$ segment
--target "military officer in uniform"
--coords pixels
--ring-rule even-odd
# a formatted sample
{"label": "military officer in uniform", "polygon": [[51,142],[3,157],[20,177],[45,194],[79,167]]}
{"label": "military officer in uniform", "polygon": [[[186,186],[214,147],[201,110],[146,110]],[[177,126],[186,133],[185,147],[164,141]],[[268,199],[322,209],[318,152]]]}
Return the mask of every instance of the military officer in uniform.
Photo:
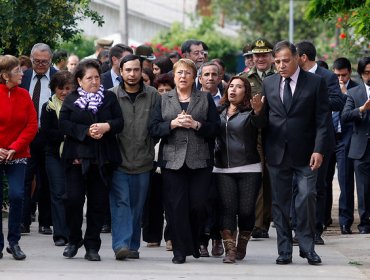
{"label": "military officer in uniform", "polygon": [[[263,38],[259,38],[252,43],[251,48],[251,53],[252,51],[254,65],[248,73],[243,72],[239,75],[246,77],[251,84],[252,92],[252,96],[262,93],[262,82],[264,78],[275,73],[273,54],[272,56],[273,45],[270,42]],[[263,165],[263,178],[262,187],[257,200],[256,207],[256,217],[255,226],[251,236],[254,238],[269,238],[268,232],[272,218],[271,215],[271,192],[269,178],[265,164],[262,148],[261,133],[259,133],[258,146],[258,150],[260,154]]]}

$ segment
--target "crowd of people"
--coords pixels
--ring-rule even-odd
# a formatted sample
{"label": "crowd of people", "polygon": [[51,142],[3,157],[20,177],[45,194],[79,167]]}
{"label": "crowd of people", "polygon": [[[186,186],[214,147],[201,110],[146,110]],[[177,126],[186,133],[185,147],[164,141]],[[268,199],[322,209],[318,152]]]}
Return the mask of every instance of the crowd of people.
{"label": "crowd of people", "polygon": [[[275,264],[288,264],[292,262],[293,245],[299,245],[299,255],[312,265],[321,264],[321,258],[315,251],[315,245],[324,245],[323,232],[332,222],[332,183],[336,165],[340,190],[339,219],[341,234],[351,234],[354,220],[354,183],[356,178],[358,206],[360,221],[358,228],[360,234],[370,234],[370,57],[359,58],[357,69],[360,78],[357,83],[351,79],[351,62],[343,56],[335,60],[331,71],[316,60],[316,48],[309,40],[293,44],[287,41],[276,42],[275,46],[262,37],[242,48],[246,66],[243,72],[232,76],[226,74],[225,65],[220,58],[208,59],[208,45],[204,42],[193,39],[184,42],[179,52],[156,58],[150,45],[140,45],[136,49],[107,40],[97,40],[95,54],[82,59],[63,51],[52,52],[48,45],[41,43],[34,44],[29,57],[0,56],[0,156],[1,195],[5,181],[8,185],[9,208],[8,245],[5,250],[18,261],[27,257],[18,244],[22,234],[28,234],[37,209],[39,234],[52,235],[55,246],[64,246],[63,256],[72,259],[83,245],[86,251],[85,260],[100,261],[101,233],[111,233],[113,252],[117,260],[140,259],[141,238],[151,247],[159,247],[164,237],[167,250],[173,252],[172,263],[183,264],[188,256],[198,257],[223,256],[223,264],[245,259],[249,238],[268,238],[271,222],[276,227],[278,255]],[[5,245],[1,222],[0,243],[0,259]],[[86,202],[86,228],[83,233],[84,208]],[[208,251],[210,240],[212,249]]]}

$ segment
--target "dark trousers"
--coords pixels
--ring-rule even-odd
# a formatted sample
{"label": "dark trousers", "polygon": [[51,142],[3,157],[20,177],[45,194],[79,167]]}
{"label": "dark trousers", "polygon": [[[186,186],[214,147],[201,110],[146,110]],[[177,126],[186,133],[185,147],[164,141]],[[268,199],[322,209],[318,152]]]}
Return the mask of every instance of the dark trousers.
{"label": "dark trousers", "polygon": [[327,178],[326,207],[325,221],[331,220],[331,211],[333,200],[333,185],[332,183],[335,172],[335,168],[337,165],[337,176],[340,189],[339,204],[339,224],[349,227],[353,224],[354,218],[354,171],[353,160],[347,157],[349,150],[352,131],[344,133],[336,134],[336,146],[335,153],[330,157]]}
{"label": "dark trousers", "polygon": [[[70,163],[66,165],[66,175],[67,201],[66,205],[67,223],[70,231],[69,242],[76,245],[83,239],[85,248],[99,250],[101,244],[100,233],[104,220],[105,211],[108,206],[109,208],[109,189],[105,182],[102,179],[97,165],[92,164],[86,173],[83,176],[81,165],[74,165]],[[86,229],[84,238],[82,238],[83,208],[85,201],[85,194],[87,198]]]}
{"label": "dark trousers", "polygon": [[199,240],[201,232],[204,227],[207,217],[207,204],[212,168],[210,167],[198,169],[191,169],[186,166],[184,166],[178,170],[174,170],[162,168],[163,181],[165,201],[165,207],[168,213],[170,233],[171,232],[173,251],[174,256],[187,256],[192,254],[199,249],[200,244]]}
{"label": "dark trousers", "polygon": [[48,154],[46,156],[46,169],[48,176],[50,190],[51,200],[51,208],[53,227],[53,239],[56,240],[60,238],[65,239],[63,240],[68,241],[69,231],[66,222],[66,211],[65,207],[66,197],[66,185],[65,176],[66,178],[63,162],[58,155]]}
{"label": "dark trousers", "polygon": [[290,213],[292,200],[293,178],[294,176],[297,183],[296,189],[297,193],[295,199],[295,211],[297,220],[296,227],[296,234],[299,241],[300,250],[307,252],[314,250],[315,222],[316,204],[316,187],[317,171],[312,171],[308,165],[299,167],[294,166],[285,155],[282,164],[276,166],[268,165],[272,194],[272,212],[274,223],[276,227],[277,235],[278,251],[279,255],[285,253],[292,254],[292,231],[290,221]]}
{"label": "dark trousers", "polygon": [[354,162],[355,175],[356,179],[356,183],[358,202],[358,208],[360,219],[360,223],[358,226],[359,231],[364,230],[367,232],[370,232],[370,139],[369,139],[364,156],[360,159],[355,159]]}
{"label": "dark trousers", "polygon": [[[26,164],[17,163],[19,164],[0,164],[0,198],[1,208],[2,210],[3,200],[4,174],[6,176],[8,184],[9,212],[8,223],[8,233],[7,240],[11,246],[17,245],[21,237],[20,224],[22,216],[22,205],[24,193],[24,175],[25,177]],[[4,239],[2,223],[2,215],[0,221],[0,252],[2,252],[4,247]]]}
{"label": "dark trousers", "polygon": [[[31,223],[31,206],[32,200],[36,200],[38,205],[38,216],[39,226],[51,226],[52,224],[51,206],[50,197],[48,178],[45,167],[45,160],[44,143],[39,140],[40,134],[38,133],[34,140],[30,145],[31,158],[28,159],[25,178],[25,190],[22,222],[25,226],[29,226]],[[32,196],[32,184],[35,177],[36,179],[36,187]]]}
{"label": "dark trousers", "polygon": [[217,187],[219,192],[221,205],[221,228],[229,230],[233,232],[239,228],[239,231],[252,231],[255,224],[255,207],[258,194],[261,187],[261,183],[262,173],[217,173],[216,177]]}
{"label": "dark trousers", "polygon": [[[150,243],[160,243],[162,239],[164,219],[164,206],[163,202],[162,179],[162,175],[153,171],[151,174],[150,181],[149,189],[145,206],[143,213],[143,241]],[[165,233],[165,240],[171,239],[168,236],[168,226],[166,226]]]}

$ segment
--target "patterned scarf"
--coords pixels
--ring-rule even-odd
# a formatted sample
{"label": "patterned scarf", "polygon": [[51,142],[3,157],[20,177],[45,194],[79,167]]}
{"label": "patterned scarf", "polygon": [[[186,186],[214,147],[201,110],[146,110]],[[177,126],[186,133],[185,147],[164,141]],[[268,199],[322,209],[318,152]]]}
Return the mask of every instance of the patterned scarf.
{"label": "patterned scarf", "polygon": [[86,109],[91,110],[94,115],[98,112],[98,107],[100,107],[103,103],[104,93],[103,95],[104,88],[101,84],[99,90],[95,93],[90,93],[84,90],[80,87],[77,90],[80,96],[74,103],[74,104],[82,109]]}

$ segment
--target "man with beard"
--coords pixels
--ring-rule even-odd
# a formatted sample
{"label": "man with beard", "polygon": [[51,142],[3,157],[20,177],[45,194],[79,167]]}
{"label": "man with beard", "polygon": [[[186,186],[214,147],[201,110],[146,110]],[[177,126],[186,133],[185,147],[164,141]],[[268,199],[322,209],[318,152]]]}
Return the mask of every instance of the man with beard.
{"label": "man with beard", "polygon": [[155,88],[145,85],[142,80],[142,64],[139,56],[129,54],[121,60],[119,70],[123,80],[121,84],[112,88],[112,91],[116,93],[121,107],[125,123],[124,128],[120,134],[118,134],[122,159],[121,166],[113,173],[112,184],[110,192],[110,206],[112,218],[112,246],[117,260],[122,260],[126,258],[131,258],[138,259],[141,235],[141,217],[148,190],[149,184],[150,172],[153,167],[154,153],[154,141],[149,135],[147,127],[151,112],[159,96]]}

